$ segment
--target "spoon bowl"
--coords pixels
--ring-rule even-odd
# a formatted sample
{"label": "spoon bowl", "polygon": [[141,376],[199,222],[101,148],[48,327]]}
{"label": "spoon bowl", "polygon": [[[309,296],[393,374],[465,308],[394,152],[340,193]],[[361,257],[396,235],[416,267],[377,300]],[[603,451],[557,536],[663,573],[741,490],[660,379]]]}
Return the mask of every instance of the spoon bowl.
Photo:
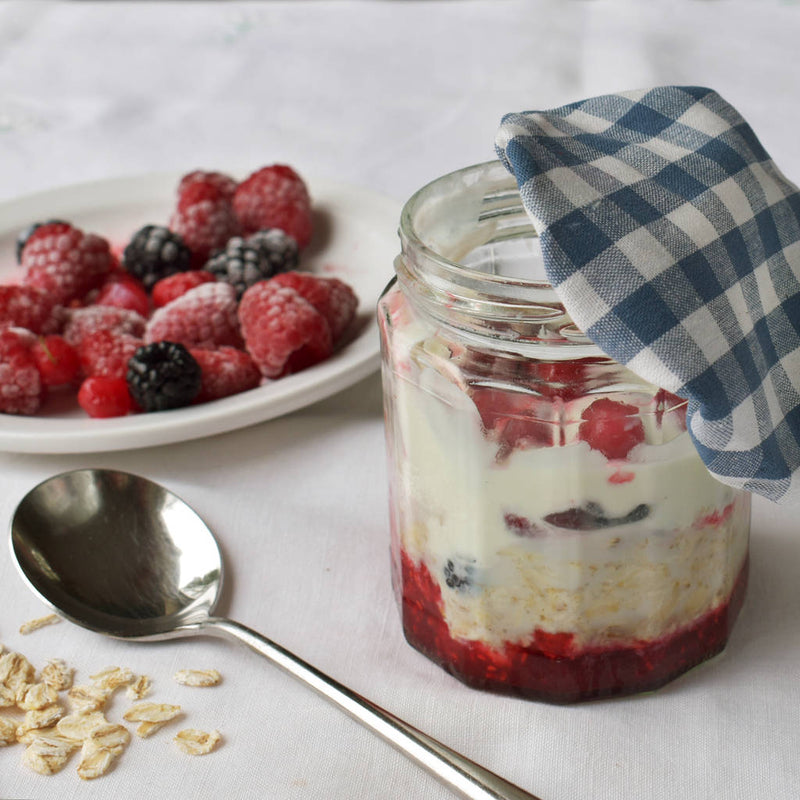
{"label": "spoon bowl", "polygon": [[68,619],[86,628],[118,638],[150,640],[191,632],[213,613],[222,587],[223,565],[217,542],[208,527],[192,508],[164,488],[144,478],[120,471],[85,469],[54,476],[36,487],[22,499],[11,522],[11,545],[23,578],[44,601]]}
{"label": "spoon bowl", "polygon": [[262,635],[234,621],[212,615],[222,587],[223,563],[215,537],[197,513],[175,494],[148,479],[125,472],[102,469],[81,469],[54,476],[32,488],[19,504],[11,520],[10,541],[12,554],[24,580],[45,603],[70,621],[96,632],[122,639],[150,641],[202,633],[233,637],[309,686],[432,773],[438,779],[464,797],[474,800],[533,800],[537,798],[454,751],[326,675]]}

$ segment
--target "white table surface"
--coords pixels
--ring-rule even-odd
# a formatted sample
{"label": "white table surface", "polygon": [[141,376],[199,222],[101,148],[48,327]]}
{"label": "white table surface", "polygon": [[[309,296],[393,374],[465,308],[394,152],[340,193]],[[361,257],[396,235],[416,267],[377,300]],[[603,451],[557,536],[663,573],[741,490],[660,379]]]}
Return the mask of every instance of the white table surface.
{"label": "white table surface", "polygon": [[[503,112],[554,106],[590,95],[663,83],[711,85],[743,113],[787,176],[800,180],[800,58],[800,6],[795,2],[466,2],[303,2],[52,3],[27,0],[0,4],[0,200],[81,181],[161,170],[252,168],[277,161],[402,200],[438,174],[493,157],[494,132]],[[348,390],[287,417],[211,438],[134,451],[83,455],[0,455],[0,518],[4,527],[18,501],[39,479],[74,466],[108,466],[141,473],[167,484],[194,505],[221,538],[228,572],[221,612],[265,633],[344,683],[545,800],[795,799],[800,796],[800,552],[796,512],[755,501],[749,599],[725,654],[653,695],[563,708],[480,693],[463,686],[404,644],[389,578],[387,497],[380,386],[376,374]],[[108,664],[121,664],[154,677],[153,699],[184,705],[183,726],[220,729],[224,746],[204,759],[177,752],[168,732],[132,743],[111,774],[93,782],[79,781],[72,764],[55,777],[40,777],[21,766],[21,746],[0,750],[0,798],[178,797],[343,800],[447,798],[453,795],[387,745],[242,646],[213,638],[146,645],[113,642],[66,623],[20,637],[18,624],[46,610],[21,582],[4,546],[0,550],[0,641],[39,664],[61,656],[78,669],[78,681]],[[172,672],[181,667],[214,667],[224,674],[221,687],[192,691],[172,683]],[[127,702],[118,697],[108,715],[118,719]],[[373,265],[390,277],[391,263]]]}

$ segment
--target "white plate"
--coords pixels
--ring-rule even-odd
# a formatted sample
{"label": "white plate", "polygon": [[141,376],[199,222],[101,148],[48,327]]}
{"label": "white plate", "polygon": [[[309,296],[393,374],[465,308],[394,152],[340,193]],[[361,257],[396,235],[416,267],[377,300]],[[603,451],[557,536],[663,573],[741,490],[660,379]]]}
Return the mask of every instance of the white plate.
{"label": "white plate", "polygon": [[[301,266],[321,274],[337,276],[352,286],[359,298],[359,327],[356,336],[324,363],[238,395],[181,409],[109,419],[89,419],[73,398],[50,398],[41,414],[31,417],[0,414],[0,450],[42,453],[70,453],[108,451],[153,446],[213,435],[275,418],[330,396],[372,373],[379,365],[379,343],[375,312],[376,301],[392,275],[392,262],[400,246],[396,234],[401,204],[361,188],[310,178],[306,180],[312,196],[315,225],[314,239],[302,256]],[[0,281],[9,281],[17,268],[14,251],[17,232],[34,222],[55,218],[66,219],[82,229],[103,235],[113,243],[125,242],[142,224],[167,224],[180,174],[155,174],[75,185],[0,203]]]}

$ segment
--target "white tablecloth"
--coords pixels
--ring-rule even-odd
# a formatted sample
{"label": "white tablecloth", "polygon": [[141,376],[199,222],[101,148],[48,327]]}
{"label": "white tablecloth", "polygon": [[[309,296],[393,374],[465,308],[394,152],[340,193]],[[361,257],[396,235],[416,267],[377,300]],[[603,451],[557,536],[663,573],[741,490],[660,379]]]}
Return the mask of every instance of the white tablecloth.
{"label": "white tablecloth", "polygon": [[[161,170],[251,168],[282,160],[302,172],[364,186],[402,202],[430,178],[491,157],[498,119],[506,112],[557,105],[594,94],[661,83],[713,86],[743,113],[787,176],[800,179],[798,90],[800,86],[800,6],[793,2],[606,3],[602,2],[302,2],[53,3],[24,1],[0,4],[0,200],[79,181]],[[545,800],[796,799],[800,794],[800,551],[795,512],[754,502],[751,585],[746,605],[725,654],[652,695],[565,708],[484,694],[462,686],[405,644],[390,586],[386,487],[380,386],[377,374],[330,399],[283,418],[212,438],[134,451],[86,455],[0,455],[0,519],[7,521],[23,493],[49,474],[79,466],[108,466],[141,473],[167,484],[195,506],[221,539],[228,572],[221,612],[265,633],[357,691]],[[211,756],[193,759],[178,752],[167,734],[133,742],[111,774],[91,783],[78,780],[73,764],[54,777],[39,777],[20,765],[22,747],[0,749],[0,798],[217,797],[334,800],[449,798],[450,793],[406,759],[327,703],[247,650],[222,640],[199,639],[148,645],[110,641],[65,622],[22,638],[18,625],[46,611],[23,584],[3,547],[0,551],[0,641],[38,663],[59,656],[77,668],[79,681],[108,664],[121,664],[154,677],[153,699],[184,706],[183,727],[219,728],[225,743]],[[207,690],[179,688],[170,676],[181,667],[212,667],[224,674],[222,686]],[[126,704],[118,697],[108,714],[118,719]],[[391,263],[373,265],[390,277]]]}

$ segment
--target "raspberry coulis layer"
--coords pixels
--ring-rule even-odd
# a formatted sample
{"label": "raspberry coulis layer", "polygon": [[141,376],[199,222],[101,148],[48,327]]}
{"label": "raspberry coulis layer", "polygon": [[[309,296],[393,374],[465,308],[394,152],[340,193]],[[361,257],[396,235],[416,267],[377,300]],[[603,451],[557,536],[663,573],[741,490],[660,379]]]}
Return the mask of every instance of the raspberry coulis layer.
{"label": "raspberry coulis layer", "polygon": [[575,648],[571,632],[550,633],[536,629],[528,645],[507,643],[501,651],[478,641],[452,638],[443,614],[441,590],[424,563],[415,564],[405,552],[401,553],[403,623],[406,639],[411,645],[470,687],[557,703],[568,703],[604,697],[632,694],[656,689],[722,650],[744,601],[748,577],[748,558],[743,564],[727,600],[684,627],[657,639],[616,646]]}

